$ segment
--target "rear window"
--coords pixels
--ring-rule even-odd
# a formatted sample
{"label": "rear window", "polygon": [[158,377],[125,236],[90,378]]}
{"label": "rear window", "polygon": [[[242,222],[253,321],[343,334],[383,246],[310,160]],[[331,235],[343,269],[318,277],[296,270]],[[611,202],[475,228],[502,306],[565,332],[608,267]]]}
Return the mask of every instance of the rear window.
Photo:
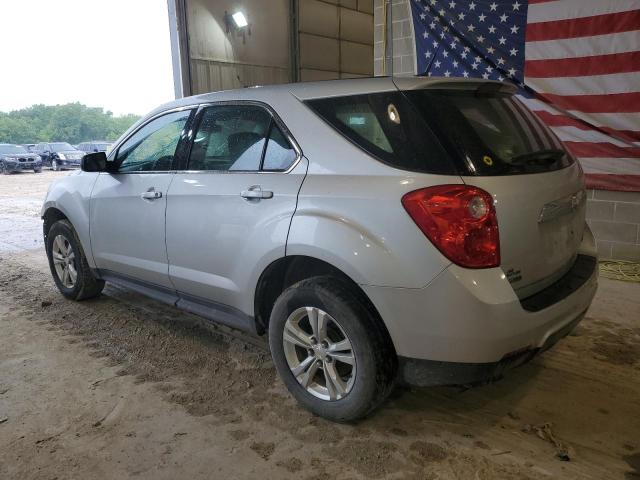
{"label": "rear window", "polygon": [[385,163],[400,169],[429,173],[487,176],[538,173],[556,170],[570,165],[572,160],[553,133],[513,96],[492,90],[487,93],[479,90],[432,90],[389,92],[314,100],[306,102],[312,109],[353,143]]}
{"label": "rear window", "polygon": [[461,167],[467,174],[484,176],[531,173],[541,173],[568,167],[573,161],[555,135],[513,95],[496,92],[484,93],[477,91],[422,90],[405,92],[407,96],[420,112],[431,129],[442,142],[447,151],[455,152],[455,156],[466,165]]}

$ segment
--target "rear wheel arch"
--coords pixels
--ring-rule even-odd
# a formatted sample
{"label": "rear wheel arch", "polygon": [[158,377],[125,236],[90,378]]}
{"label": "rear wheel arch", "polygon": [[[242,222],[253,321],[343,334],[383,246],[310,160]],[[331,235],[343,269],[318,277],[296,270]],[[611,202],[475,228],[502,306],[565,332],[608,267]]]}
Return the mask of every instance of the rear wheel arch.
{"label": "rear wheel arch", "polygon": [[321,276],[331,276],[344,285],[371,313],[377,327],[393,349],[393,343],[391,337],[379,313],[369,298],[359,285],[341,270],[327,262],[310,256],[297,255],[282,257],[268,265],[259,278],[255,291],[254,304],[256,327],[259,333],[263,333],[268,329],[269,319],[275,302],[282,292],[292,285],[306,279]]}

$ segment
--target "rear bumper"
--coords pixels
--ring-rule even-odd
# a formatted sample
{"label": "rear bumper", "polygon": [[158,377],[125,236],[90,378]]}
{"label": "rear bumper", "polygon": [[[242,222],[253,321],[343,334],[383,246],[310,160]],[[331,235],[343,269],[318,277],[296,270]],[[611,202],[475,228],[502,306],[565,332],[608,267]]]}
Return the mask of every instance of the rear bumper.
{"label": "rear bumper", "polygon": [[475,385],[492,382],[501,378],[507,371],[522,365],[530,361],[538,354],[550,348],[572,331],[582,319],[586,312],[582,312],[575,319],[552,334],[540,348],[530,348],[508,354],[498,362],[482,363],[469,363],[443,362],[402,357],[399,358],[399,375],[402,381],[411,385],[421,386],[452,385]]}
{"label": "rear bumper", "polygon": [[[590,270],[573,269],[555,284],[529,299],[519,300],[501,268],[472,270],[452,265],[439,274],[429,285],[421,289],[406,289],[364,286],[362,287],[378,310],[388,329],[402,364],[410,365],[409,370],[415,370],[416,365],[424,366],[439,383],[470,383],[494,376],[508,366],[522,363],[538,352],[547,348],[571,330],[585,314],[597,290],[597,266],[594,240],[587,228],[581,252],[590,266]],[[433,371],[439,369],[450,372],[436,377]],[[552,294],[562,289],[560,296]]]}

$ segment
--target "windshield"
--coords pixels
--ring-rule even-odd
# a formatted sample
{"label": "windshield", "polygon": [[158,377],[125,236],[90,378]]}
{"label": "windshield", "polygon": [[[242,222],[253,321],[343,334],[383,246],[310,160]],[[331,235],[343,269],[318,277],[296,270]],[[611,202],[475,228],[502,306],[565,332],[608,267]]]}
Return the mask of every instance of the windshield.
{"label": "windshield", "polygon": [[5,154],[23,154],[28,153],[26,149],[23,147],[15,145],[0,145],[0,153]]}
{"label": "windshield", "polygon": [[426,90],[409,91],[404,93],[417,108],[448,151],[457,153],[456,157],[468,174],[485,176],[530,173],[539,173],[561,169],[571,164],[573,160],[566,152],[557,137],[531,112],[515,97],[509,94],[495,93],[480,93],[474,90],[467,91],[439,90]]}
{"label": "windshield", "polygon": [[64,142],[60,143],[51,143],[51,148],[53,152],[66,151],[71,151],[76,150],[73,146],[68,143]]}

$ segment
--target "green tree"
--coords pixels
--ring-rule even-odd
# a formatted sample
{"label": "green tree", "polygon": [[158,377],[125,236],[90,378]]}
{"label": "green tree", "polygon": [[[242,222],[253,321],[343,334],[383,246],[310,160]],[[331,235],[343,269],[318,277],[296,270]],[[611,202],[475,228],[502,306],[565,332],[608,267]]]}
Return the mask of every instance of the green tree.
{"label": "green tree", "polygon": [[75,144],[85,141],[96,140],[115,140],[140,118],[135,115],[127,115],[116,117],[110,111],[106,111],[102,108],[92,108],[76,102],[63,105],[48,106],[40,104],[7,113],[0,111],[0,143],[35,143],[43,141],[64,141]]}

